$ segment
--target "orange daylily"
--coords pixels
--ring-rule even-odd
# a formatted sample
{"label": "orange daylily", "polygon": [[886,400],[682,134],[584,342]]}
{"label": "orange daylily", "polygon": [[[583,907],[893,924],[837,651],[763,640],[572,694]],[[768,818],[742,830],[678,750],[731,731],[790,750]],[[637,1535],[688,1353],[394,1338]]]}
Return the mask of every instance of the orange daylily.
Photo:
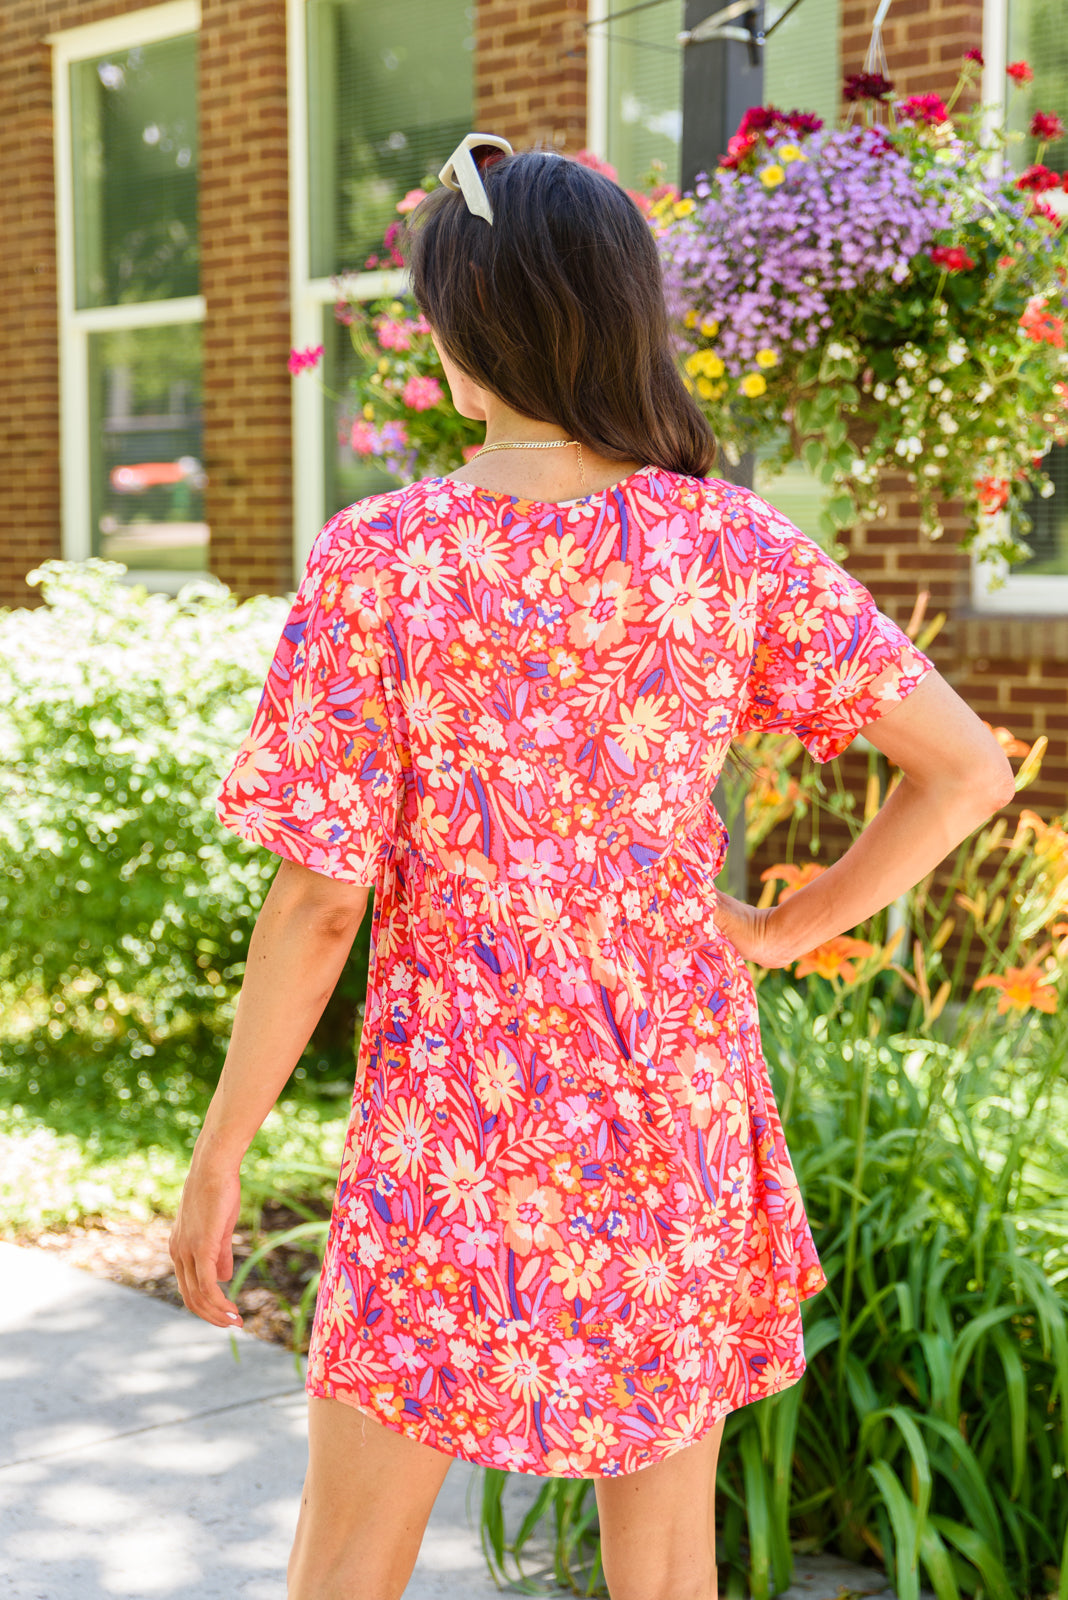
{"label": "orange daylily", "polygon": [[1058,996],[1037,962],[1033,961],[1024,967],[1008,967],[1004,975],[988,974],[977,979],[973,985],[973,990],[991,987],[1001,990],[997,1007],[999,1014],[1015,1011],[1021,1013],[1034,1009],[1050,1014],[1057,1010]]}
{"label": "orange daylily", "polygon": [[795,976],[800,978],[814,973],[828,980],[840,977],[847,986],[857,981],[858,973],[855,962],[876,954],[876,946],[866,941],[842,935],[827,941],[801,958],[794,967]]}
{"label": "orange daylily", "polygon": [[779,893],[778,898],[780,904],[817,877],[827,869],[815,861],[800,866],[789,863],[780,863],[766,869],[761,875],[761,882],[782,881],[785,885]]}

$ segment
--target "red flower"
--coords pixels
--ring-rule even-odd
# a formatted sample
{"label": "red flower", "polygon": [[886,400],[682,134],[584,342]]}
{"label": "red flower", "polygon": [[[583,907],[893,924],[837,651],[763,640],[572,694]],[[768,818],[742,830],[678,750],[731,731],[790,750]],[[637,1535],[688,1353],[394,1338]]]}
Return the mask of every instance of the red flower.
{"label": "red flower", "polygon": [[1009,494],[1009,483],[1006,478],[989,476],[980,478],[976,482],[976,489],[981,511],[988,516],[1004,509],[1008,502]]}
{"label": "red flower", "polygon": [[1006,69],[1007,74],[1019,87],[1032,81],[1034,76],[1033,71],[1026,61],[1021,60],[1008,65]]}
{"label": "red flower", "polygon": [[934,94],[908,96],[897,108],[898,115],[902,118],[921,123],[928,126],[935,126],[947,120],[949,114],[944,102],[940,97]]}
{"label": "red flower", "polygon": [[737,130],[737,136],[743,138],[768,132],[777,126],[786,124],[786,115],[773,106],[756,106],[746,110]]}
{"label": "red flower", "polygon": [[1019,326],[1026,335],[1036,343],[1048,343],[1059,349],[1065,349],[1065,319],[1056,316],[1047,310],[1045,301],[1037,300],[1031,302],[1019,319]]}
{"label": "red flower", "polygon": [[1016,183],[1017,188],[1036,193],[1040,193],[1060,187],[1061,179],[1059,175],[1046,166],[1039,164],[1034,164],[1017,178]]}
{"label": "red flower", "polygon": [[964,60],[976,62],[980,67],[984,66],[984,58],[981,50],[977,48],[973,48],[964,53]]}
{"label": "red flower", "polygon": [[976,262],[961,247],[948,247],[940,246],[932,249],[929,253],[932,262],[953,272],[974,269]]}
{"label": "red flower", "polygon": [[1049,142],[1057,140],[1064,136],[1065,129],[1060,117],[1055,113],[1049,112],[1035,111],[1030,127],[1031,136],[1043,142]]}
{"label": "red flower", "polygon": [[815,114],[797,111],[793,111],[787,115],[786,120],[787,124],[792,131],[800,137],[816,133],[824,127],[824,121]]}
{"label": "red flower", "polygon": [[728,152],[719,162],[720,169],[732,169],[738,167],[745,158],[755,147],[759,141],[759,136],[754,133],[746,135],[736,134],[732,136],[728,142]]}
{"label": "red flower", "polygon": [[843,89],[843,97],[848,103],[867,100],[880,101],[893,89],[893,83],[880,74],[861,72],[846,77]]}

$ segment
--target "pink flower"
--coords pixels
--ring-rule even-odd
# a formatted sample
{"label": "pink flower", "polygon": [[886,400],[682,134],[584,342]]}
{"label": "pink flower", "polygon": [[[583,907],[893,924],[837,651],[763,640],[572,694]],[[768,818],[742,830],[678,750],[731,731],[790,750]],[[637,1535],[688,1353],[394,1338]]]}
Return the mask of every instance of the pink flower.
{"label": "pink flower", "polygon": [[1037,197],[1033,197],[1030,214],[1042,217],[1056,228],[1060,228],[1062,221],[1061,216],[1046,202]]}
{"label": "pink flower", "polygon": [[345,326],[351,326],[355,319],[355,315],[348,303],[344,299],[339,299],[335,304],[334,310],[335,320],[339,323]]}
{"label": "pink flower", "polygon": [[321,344],[314,347],[309,347],[303,350],[291,349],[288,361],[288,370],[295,375],[302,371],[314,368],[324,353],[324,348]]}
{"label": "pink flower", "polygon": [[934,94],[908,96],[897,108],[898,115],[902,118],[929,126],[939,125],[948,119],[948,111],[943,100]]}
{"label": "pink flower", "polygon": [[383,317],[374,325],[379,346],[384,349],[399,351],[406,351],[410,348],[412,341],[410,329],[406,324]]}
{"label": "pink flower", "polygon": [[981,50],[977,48],[973,48],[966,51],[963,59],[977,63],[980,67],[984,66],[984,58]]}
{"label": "pink flower", "polygon": [[411,410],[421,412],[434,408],[441,403],[444,397],[442,387],[436,378],[429,376],[412,376],[406,383],[402,392],[403,403]]}
{"label": "pink flower", "polygon": [[1019,87],[1032,81],[1034,76],[1032,68],[1026,61],[1022,60],[1008,64],[1006,70],[1007,74]]}
{"label": "pink flower", "polygon": [[397,203],[396,210],[400,214],[404,215],[414,210],[417,205],[426,197],[426,192],[420,187],[407,192],[402,200]]}
{"label": "pink flower", "polygon": [[607,162],[588,149],[584,148],[575,153],[573,159],[579,164],[599,173],[614,182],[618,181],[617,170]]}
{"label": "pink flower", "polygon": [[1065,128],[1060,118],[1056,113],[1035,111],[1030,127],[1031,136],[1043,142],[1049,142],[1058,140],[1064,136]]}
{"label": "pink flower", "polygon": [[929,252],[930,258],[934,264],[942,266],[953,272],[973,269],[977,263],[960,247],[946,247],[940,246],[934,248]]}
{"label": "pink flower", "polygon": [[366,456],[376,455],[379,451],[381,442],[378,433],[371,424],[361,418],[357,418],[352,424],[350,438],[350,444],[352,449],[357,455]]}

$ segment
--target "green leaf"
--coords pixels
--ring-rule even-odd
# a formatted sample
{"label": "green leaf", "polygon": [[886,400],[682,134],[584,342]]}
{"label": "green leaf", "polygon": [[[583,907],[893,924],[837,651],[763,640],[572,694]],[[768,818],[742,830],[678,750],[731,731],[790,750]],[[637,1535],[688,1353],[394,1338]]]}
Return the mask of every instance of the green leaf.
{"label": "green leaf", "polygon": [[877,1484],[893,1530],[894,1546],[893,1574],[898,1600],[919,1600],[919,1567],[915,1552],[919,1544],[916,1511],[889,1463],[884,1460],[869,1464],[868,1470]]}

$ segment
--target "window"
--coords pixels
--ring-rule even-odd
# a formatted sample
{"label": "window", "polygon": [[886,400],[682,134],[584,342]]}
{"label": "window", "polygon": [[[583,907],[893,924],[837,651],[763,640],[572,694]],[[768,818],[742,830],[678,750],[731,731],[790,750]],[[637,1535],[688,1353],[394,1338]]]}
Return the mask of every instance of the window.
{"label": "window", "polygon": [[439,170],[474,120],[474,0],[399,0],[386,8],[372,0],[288,0],[293,322],[294,346],[324,345],[323,383],[328,397],[308,374],[294,378],[294,424],[296,489],[295,560],[301,566],[315,534],[326,517],[353,500],[394,484],[378,469],[355,462],[347,445],[345,386],[354,361],[349,333],[333,316],[338,275],[355,284],[360,298],[371,299],[399,291],[403,275],[370,265],[405,193]]}
{"label": "window", "polygon": [[[682,126],[682,50],[677,41],[684,19],[684,0],[660,0],[649,8],[595,25],[621,8],[612,0],[591,0],[590,15],[590,145],[615,167],[625,187],[638,187],[654,160],[664,163],[668,181],[678,182]],[[839,0],[807,0],[775,27],[776,20],[787,11],[785,0],[767,6],[765,24],[772,32],[764,51],[764,102],[788,109],[813,110],[829,122],[837,116],[840,80],[839,51]],[[709,15],[718,8],[710,0]]]}
{"label": "window", "polygon": [[203,506],[201,325],[204,309],[199,293],[197,63],[198,8],[194,0],[173,2],[53,36],[59,253],[64,554],[73,560],[95,555],[124,561],[133,577],[165,590],[206,569],[209,537]]}
{"label": "window", "polygon": [[[984,100],[1001,105],[1009,129],[1022,137],[1010,147],[1009,159],[1018,171],[1035,160],[1037,147],[1028,130],[1035,110],[1055,111],[1068,123],[1068,35],[1064,27],[1063,0],[988,0],[986,11]],[[1030,501],[1031,530],[1021,534],[1033,553],[1030,558],[1007,569],[994,569],[1005,578],[1003,586],[990,590],[986,571],[976,563],[973,569],[973,604],[983,611],[1017,613],[1062,613],[1068,611],[1068,447],[1053,447],[1045,464],[1055,490],[1050,498]],[[1034,71],[1034,81],[1006,95],[1005,63],[1025,59]],[[1059,170],[1068,165],[1068,138],[1049,146],[1043,160]],[[1055,194],[1047,198],[1064,208],[1065,197]]]}

